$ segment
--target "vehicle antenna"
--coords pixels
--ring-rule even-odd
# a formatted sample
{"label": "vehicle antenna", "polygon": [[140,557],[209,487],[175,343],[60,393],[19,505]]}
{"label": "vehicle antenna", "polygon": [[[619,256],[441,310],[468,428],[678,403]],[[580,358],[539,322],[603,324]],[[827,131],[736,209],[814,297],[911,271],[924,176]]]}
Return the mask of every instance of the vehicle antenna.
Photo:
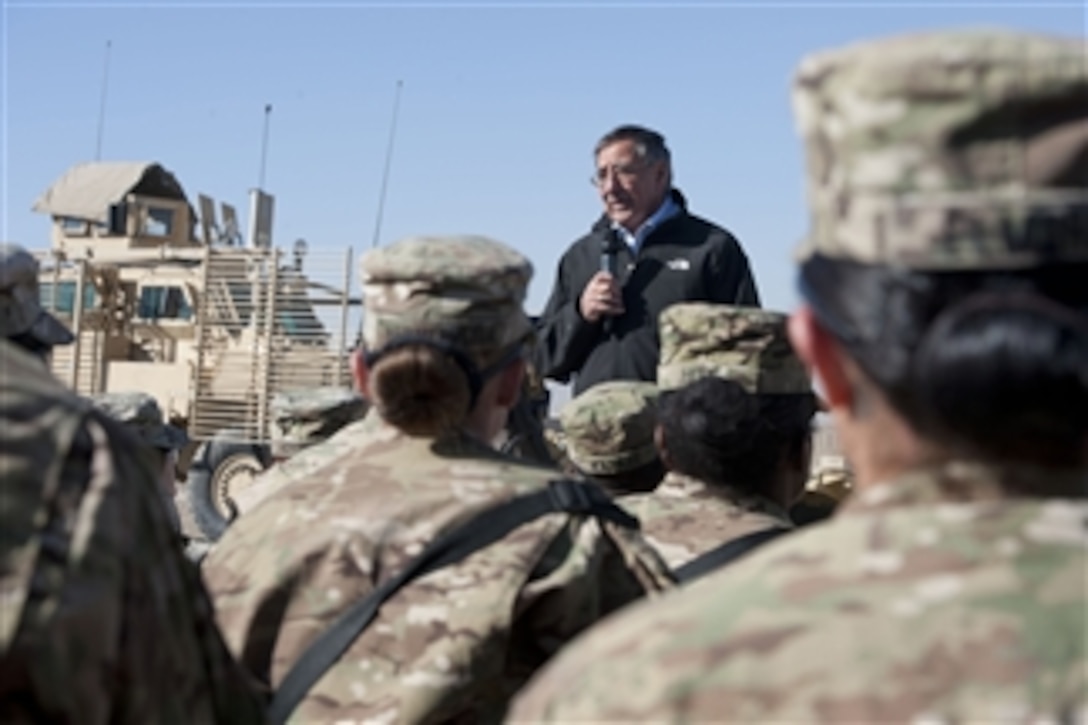
{"label": "vehicle antenna", "polygon": [[380,195],[372,244],[372,248],[376,248],[379,241],[385,201],[391,164],[398,114],[400,97],[403,81],[398,79],[396,86],[396,90],[393,108],[392,120],[386,154],[385,165],[381,184]]}
{"label": "vehicle antenna", "polygon": [[270,116],[272,111],[272,104],[266,104],[264,108],[264,122],[262,138],[262,145],[258,186],[257,188],[263,191],[264,187],[268,146],[269,136]]}
{"label": "vehicle antenna", "polygon": [[110,64],[111,40],[106,40],[103,76],[101,92],[100,105],[97,133],[95,160],[100,162],[104,127],[107,94]]}

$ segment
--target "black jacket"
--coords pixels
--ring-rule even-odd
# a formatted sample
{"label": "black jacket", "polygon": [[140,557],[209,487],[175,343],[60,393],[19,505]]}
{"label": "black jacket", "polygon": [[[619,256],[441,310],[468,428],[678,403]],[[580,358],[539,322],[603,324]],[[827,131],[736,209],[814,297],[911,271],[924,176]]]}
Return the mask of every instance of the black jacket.
{"label": "black jacket", "polygon": [[614,234],[609,219],[602,215],[588,234],[575,242],[561,258],[554,287],[537,326],[538,342],[534,358],[535,366],[542,376],[565,383],[574,378],[575,396],[598,382],[619,379],[655,381],[658,358],[658,315],[667,307],[678,302],[701,301],[760,307],[758,291],[743,249],[730,232],[687,212],[685,198],[675,189],[672,196],[682,210],[655,229],[643,242],[636,257],[622,240],[617,246],[625,313],[618,317],[607,317],[593,324],[583,318],[578,307],[580,295],[591,278],[601,269],[602,246]]}

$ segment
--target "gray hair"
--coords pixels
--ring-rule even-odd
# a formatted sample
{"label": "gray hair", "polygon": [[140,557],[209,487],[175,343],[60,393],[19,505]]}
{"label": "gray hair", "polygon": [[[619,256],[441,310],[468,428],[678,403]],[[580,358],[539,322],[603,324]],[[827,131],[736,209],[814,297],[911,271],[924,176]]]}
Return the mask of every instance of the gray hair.
{"label": "gray hair", "polygon": [[600,138],[594,149],[594,158],[606,147],[621,141],[633,141],[639,158],[651,161],[671,161],[671,155],[663,135],[650,129],[636,125],[622,125],[615,128]]}

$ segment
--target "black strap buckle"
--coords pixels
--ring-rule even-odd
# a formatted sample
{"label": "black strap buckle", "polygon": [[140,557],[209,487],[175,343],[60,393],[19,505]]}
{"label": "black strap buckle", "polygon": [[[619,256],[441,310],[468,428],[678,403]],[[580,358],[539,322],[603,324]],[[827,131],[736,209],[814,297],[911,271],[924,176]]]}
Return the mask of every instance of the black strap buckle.
{"label": "black strap buckle", "polygon": [[565,479],[549,481],[549,494],[557,510],[571,513],[586,514],[595,512],[602,502],[598,490],[576,481]]}

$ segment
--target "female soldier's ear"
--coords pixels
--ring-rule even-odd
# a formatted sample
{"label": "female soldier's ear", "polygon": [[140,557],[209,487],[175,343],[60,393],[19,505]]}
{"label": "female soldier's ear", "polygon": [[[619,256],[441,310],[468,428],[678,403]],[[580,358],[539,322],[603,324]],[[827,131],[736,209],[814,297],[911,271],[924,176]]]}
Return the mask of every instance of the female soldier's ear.
{"label": "female soldier's ear", "polygon": [[500,380],[496,398],[496,404],[502,407],[513,407],[518,401],[522,393],[522,385],[526,371],[526,364],[524,360],[516,360],[506,367],[499,375]]}
{"label": "female soldier's ear", "polygon": [[853,389],[847,375],[843,357],[844,353],[838,342],[819,322],[809,306],[802,306],[789,317],[788,330],[791,343],[797,354],[817,378],[824,393],[822,399],[827,408],[831,411],[838,409],[850,409],[853,402]]}
{"label": "female soldier's ear", "polygon": [[663,466],[668,470],[672,469],[671,459],[666,445],[663,427],[659,424],[654,426],[653,437],[653,441]]}
{"label": "female soldier's ear", "polygon": [[361,347],[350,354],[350,361],[354,384],[357,392],[365,398],[368,398],[368,392],[369,371],[366,364]]}

